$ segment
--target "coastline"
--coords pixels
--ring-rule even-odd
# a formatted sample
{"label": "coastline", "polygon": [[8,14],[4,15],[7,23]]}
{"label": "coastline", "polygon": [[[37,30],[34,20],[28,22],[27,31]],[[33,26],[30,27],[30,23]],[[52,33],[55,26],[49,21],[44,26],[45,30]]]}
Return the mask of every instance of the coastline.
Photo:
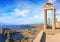
{"label": "coastline", "polygon": [[[36,28],[32,28],[20,30],[11,30],[8,32],[13,33],[18,33],[18,32],[24,36],[25,37],[24,40],[24,42],[26,38],[29,39],[30,42],[34,39],[39,32],[43,29],[43,25],[37,24],[39,25],[29,25],[32,26],[36,26]],[[2,33],[2,30],[0,29],[1,32],[0,33]]]}

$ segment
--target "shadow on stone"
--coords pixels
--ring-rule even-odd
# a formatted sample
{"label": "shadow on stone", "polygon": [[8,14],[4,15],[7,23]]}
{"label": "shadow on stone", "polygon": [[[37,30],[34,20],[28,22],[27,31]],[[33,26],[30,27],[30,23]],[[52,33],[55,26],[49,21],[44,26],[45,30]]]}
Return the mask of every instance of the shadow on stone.
{"label": "shadow on stone", "polygon": [[54,28],[56,29],[60,29],[60,28]]}
{"label": "shadow on stone", "polygon": [[47,26],[47,29],[52,29],[52,26]]}
{"label": "shadow on stone", "polygon": [[42,38],[40,42],[46,42],[46,35],[44,31]]}

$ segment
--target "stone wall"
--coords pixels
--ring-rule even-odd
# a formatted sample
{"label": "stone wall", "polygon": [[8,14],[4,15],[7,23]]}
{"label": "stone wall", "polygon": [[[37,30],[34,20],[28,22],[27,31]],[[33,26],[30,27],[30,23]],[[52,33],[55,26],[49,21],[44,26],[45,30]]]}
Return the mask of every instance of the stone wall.
{"label": "stone wall", "polygon": [[60,28],[60,22],[56,22],[56,28]]}
{"label": "stone wall", "polygon": [[43,33],[43,29],[36,37],[33,41],[34,42],[41,42],[43,35],[44,31]]}

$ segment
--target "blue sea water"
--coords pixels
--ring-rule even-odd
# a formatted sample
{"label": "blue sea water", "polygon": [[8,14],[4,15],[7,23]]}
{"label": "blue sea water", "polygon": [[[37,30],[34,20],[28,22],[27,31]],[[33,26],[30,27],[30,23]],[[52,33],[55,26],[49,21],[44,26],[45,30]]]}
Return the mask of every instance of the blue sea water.
{"label": "blue sea water", "polygon": [[21,40],[25,37],[21,34],[17,34],[19,33],[15,34],[14,34],[9,37],[12,39],[16,39]]}
{"label": "blue sea water", "polygon": [[6,36],[2,34],[0,34],[0,42],[5,42],[6,38]]}
{"label": "blue sea water", "polygon": [[[24,37],[22,34],[12,34],[14,35],[10,35],[10,39],[14,40],[15,39],[21,40],[25,38]],[[0,42],[5,42],[6,38],[7,40],[7,35],[0,34]]]}
{"label": "blue sea water", "polygon": [[14,29],[18,30],[27,29],[31,28],[35,28],[36,26],[24,25],[0,25],[0,29],[7,28],[14,30]]}

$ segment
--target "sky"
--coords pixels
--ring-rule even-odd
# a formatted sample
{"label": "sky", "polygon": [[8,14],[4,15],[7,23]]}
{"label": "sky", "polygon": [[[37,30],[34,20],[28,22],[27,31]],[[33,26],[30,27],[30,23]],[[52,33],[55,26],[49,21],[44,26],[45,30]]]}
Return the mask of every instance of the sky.
{"label": "sky", "polygon": [[[60,0],[0,0],[0,25],[14,25],[27,24],[43,24],[44,22],[44,7],[45,3],[49,2],[53,4],[54,4],[54,6],[56,9],[56,15],[57,21],[60,21]],[[52,20],[52,11],[50,10],[48,10],[47,17],[51,19],[49,20]]]}

